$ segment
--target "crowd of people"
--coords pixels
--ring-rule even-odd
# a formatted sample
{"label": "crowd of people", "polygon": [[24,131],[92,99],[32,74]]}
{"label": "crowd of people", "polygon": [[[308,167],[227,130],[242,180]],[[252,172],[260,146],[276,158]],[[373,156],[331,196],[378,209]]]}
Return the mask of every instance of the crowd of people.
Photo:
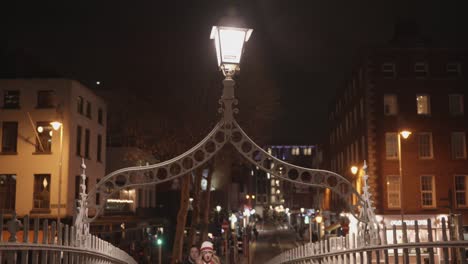
{"label": "crowd of people", "polygon": [[189,253],[186,260],[185,260],[184,264],[221,264],[221,263],[220,259],[216,255],[214,251],[213,245],[214,244],[209,241],[204,241],[199,249],[196,245],[191,246]]}

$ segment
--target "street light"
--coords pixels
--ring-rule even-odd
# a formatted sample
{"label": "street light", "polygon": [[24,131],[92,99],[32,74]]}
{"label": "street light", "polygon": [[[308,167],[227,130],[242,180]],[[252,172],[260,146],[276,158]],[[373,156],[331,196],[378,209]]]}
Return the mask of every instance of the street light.
{"label": "street light", "polygon": [[227,26],[213,26],[211,32],[210,39],[214,39],[218,64],[218,65],[223,72],[226,76],[231,76],[238,70],[243,50],[244,45],[249,39],[253,31],[252,29],[235,27]]}
{"label": "street light", "polygon": [[62,178],[62,169],[63,149],[63,123],[62,123],[58,121],[54,121],[50,123],[50,124],[55,131],[59,130],[60,128],[60,144],[59,149],[60,147],[59,160],[59,182],[58,187],[59,187],[58,191],[57,220],[57,224],[61,223],[60,222],[61,214],[60,216],[61,206],[61,198]]}
{"label": "street light", "polygon": [[350,169],[352,174],[355,175],[356,175],[358,171],[358,167],[356,166],[352,166]]}
{"label": "street light", "polygon": [[403,130],[398,133],[398,154],[399,166],[400,186],[400,207],[401,221],[403,226],[404,217],[403,198],[403,181],[402,162],[401,143],[401,138],[406,139],[412,134],[412,132],[407,130]]}

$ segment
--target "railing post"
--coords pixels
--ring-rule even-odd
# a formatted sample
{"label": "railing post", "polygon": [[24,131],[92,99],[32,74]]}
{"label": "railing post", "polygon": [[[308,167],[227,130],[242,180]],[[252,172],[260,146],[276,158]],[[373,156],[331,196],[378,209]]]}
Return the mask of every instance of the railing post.
{"label": "railing post", "polygon": [[[407,229],[407,225],[406,222],[402,222],[402,225],[403,243],[408,243]],[[409,252],[408,248],[404,248],[403,251],[403,263],[405,264],[409,264]]]}
{"label": "railing post", "polygon": [[[33,243],[36,244],[39,242],[39,234],[40,226],[39,219],[40,218],[36,217],[34,219],[34,230],[33,239]],[[36,250],[35,249],[32,253],[32,262],[33,264],[37,264],[39,261],[39,252]]]}
{"label": "railing post", "polygon": [[[29,243],[29,217],[27,214],[23,219],[23,243]],[[21,254],[21,263],[24,264],[28,263],[29,256],[28,254],[28,250],[24,250]]]}
{"label": "railing post", "polygon": [[[428,238],[429,243],[430,242],[433,242],[432,226],[431,221],[430,219],[427,219]],[[430,264],[434,264],[434,251],[433,247],[429,247],[431,248],[428,248],[429,254],[429,260]]]}
{"label": "railing post", "polygon": [[[419,230],[418,221],[416,220],[414,221],[415,235],[415,243],[420,243]],[[421,264],[421,252],[420,247],[416,247],[416,262],[417,264]]]}
{"label": "railing post", "polygon": [[[385,225],[383,227],[383,245],[388,245],[387,233],[387,229]],[[389,259],[388,250],[386,247],[384,250],[384,262],[385,264],[389,264]]]}
{"label": "railing post", "polygon": [[[458,230],[458,240],[464,240],[463,229],[463,217],[462,215],[458,215],[457,217],[458,223],[457,222]],[[459,248],[459,249],[461,264],[466,264],[467,262],[465,257],[466,251],[464,247]]]}
{"label": "railing post", "polygon": [[[394,225],[392,226],[393,232],[393,244],[397,244],[397,243],[396,226]],[[397,264],[399,263],[398,249],[396,247],[394,250],[394,263]]]}
{"label": "railing post", "polygon": [[[445,218],[442,218],[442,237],[444,242],[448,241],[447,235],[446,220]],[[449,264],[449,253],[448,248],[444,247],[443,250],[444,258],[444,262],[445,264]]]}
{"label": "railing post", "polygon": [[[43,235],[43,240],[42,244],[47,245],[48,243],[48,232],[49,234],[48,225],[48,220],[46,219],[44,219],[43,224],[43,231],[42,229]],[[47,263],[48,253],[47,251],[42,251],[41,254],[41,263]]]}

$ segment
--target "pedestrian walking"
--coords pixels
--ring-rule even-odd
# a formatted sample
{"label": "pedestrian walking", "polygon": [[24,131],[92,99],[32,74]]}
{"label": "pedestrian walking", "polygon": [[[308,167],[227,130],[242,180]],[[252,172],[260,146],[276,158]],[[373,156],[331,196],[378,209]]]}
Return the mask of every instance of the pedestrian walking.
{"label": "pedestrian walking", "polygon": [[185,264],[196,264],[199,259],[199,255],[200,256],[198,247],[196,245],[192,245],[190,249],[189,254],[187,257],[187,258],[184,263]]}
{"label": "pedestrian walking", "polygon": [[199,262],[196,263],[198,264],[220,264],[220,260],[219,259],[214,253],[213,245],[210,241],[207,241],[203,242],[201,247],[200,250],[200,255]]}

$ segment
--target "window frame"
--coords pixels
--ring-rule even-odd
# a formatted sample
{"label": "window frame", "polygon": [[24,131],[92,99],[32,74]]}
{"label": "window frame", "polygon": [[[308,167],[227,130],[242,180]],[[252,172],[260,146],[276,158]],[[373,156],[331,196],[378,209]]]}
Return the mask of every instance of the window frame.
{"label": "window frame", "polygon": [[[458,62],[450,62],[446,64],[446,73],[453,76],[453,77],[462,75],[461,74],[461,64]],[[455,66],[452,70],[450,66]]]}
{"label": "window frame", "polygon": [[[33,205],[32,210],[35,211],[46,211],[50,212],[51,206],[51,187],[50,189],[51,183],[51,174],[43,173],[39,173],[41,174],[34,174],[33,189]],[[36,207],[36,194],[37,188],[36,183],[40,188],[45,189],[46,189],[48,193],[48,206],[46,207]],[[38,177],[43,177],[47,178],[48,176],[48,183],[46,187],[44,188],[43,185],[43,180],[44,178],[38,182],[36,182],[36,178],[40,178]]]}
{"label": "window frame", "polygon": [[[5,198],[0,200],[0,211],[10,213],[15,211],[16,203],[17,181],[17,175],[15,174],[10,174],[2,173],[4,174],[0,174],[0,198]],[[2,207],[4,203],[5,207]]]}
{"label": "window frame", "polygon": [[391,62],[384,62],[386,63],[382,63],[381,68],[382,73],[384,77],[385,78],[395,78],[396,74],[396,67],[395,63]]}
{"label": "window frame", "polygon": [[[418,154],[418,158],[421,160],[427,160],[434,159],[433,142],[432,132],[420,132],[418,133],[417,134]],[[421,156],[421,144],[420,137],[425,135],[429,135],[429,144],[430,156]]]}
{"label": "window frame", "polygon": [[[452,116],[463,116],[464,114],[464,95],[462,94],[449,94],[448,96],[449,110],[449,114]],[[453,110],[453,98],[458,98],[458,100],[457,100],[460,106],[459,112],[455,112],[451,110]]]}
{"label": "window frame", "polygon": [[[38,90],[37,93],[37,99],[36,104],[37,102],[36,108],[43,109],[56,108],[57,106],[57,94],[55,90]],[[49,101],[45,100],[45,99],[46,92],[51,101],[48,103],[46,104],[44,103]]]}
{"label": "window frame", "polygon": [[90,129],[86,128],[85,131],[85,142],[84,153],[84,157],[87,159],[91,159],[90,154],[91,136],[91,134]]}
{"label": "window frame", "polygon": [[[18,150],[18,122],[3,121],[5,122],[1,122],[2,128],[1,151],[2,154],[16,154]],[[6,131],[6,127],[9,125],[14,125],[15,129],[14,131],[15,133],[14,142],[8,142],[13,144],[12,150],[6,150],[5,147],[7,141],[11,138],[6,138],[6,134],[7,136],[8,134]]]}
{"label": "window frame", "polygon": [[[451,149],[451,153],[452,159],[457,160],[462,160],[467,159],[466,139],[466,133],[464,132],[459,131],[455,132],[451,132],[450,143]],[[454,146],[459,146],[462,145],[463,147],[463,156],[456,156],[454,152],[455,149]],[[454,142],[454,135],[462,135],[461,140],[462,138],[462,144],[456,144],[456,142]],[[457,143],[459,143],[458,141]]]}
{"label": "window frame", "polygon": [[[3,93],[3,109],[20,109],[21,107],[21,91],[19,90],[4,90]],[[11,92],[17,92],[17,104],[7,104],[7,97],[9,96],[8,93]]]}
{"label": "window frame", "polygon": [[[398,99],[396,94],[384,94],[383,97],[384,115],[387,116],[394,116],[398,115]],[[391,102],[395,105],[393,105],[394,111],[390,111],[387,114],[387,108],[386,106],[388,105],[390,110],[392,109],[392,104],[387,104],[387,103]],[[388,99],[390,100],[385,100]]]}
{"label": "window frame", "polygon": [[[428,70],[429,72],[429,67],[427,62],[415,62],[414,65],[414,72],[417,78],[425,78],[429,75]],[[423,69],[420,69],[418,68],[422,66]]]}
{"label": "window frame", "polygon": [[[398,146],[398,133],[396,132],[385,132],[385,156],[386,160],[397,160],[399,159]],[[394,136],[395,138],[395,142],[393,143],[395,148],[395,155],[390,156],[388,155],[389,143],[388,145],[389,136]]]}
{"label": "window frame", "polygon": [[76,152],[75,152],[77,156],[82,157],[81,150],[83,149],[81,148],[82,142],[83,130],[82,126],[78,125],[77,128],[76,132],[77,132],[76,138],[76,142],[75,146],[76,148]]}
{"label": "window frame", "polygon": [[[431,114],[431,98],[429,94],[416,94],[416,112],[418,116],[430,116]],[[420,114],[419,109],[419,102],[418,98],[420,97],[427,97],[427,101],[426,102],[427,104],[426,109],[427,107],[427,112],[425,113],[421,112]]]}
{"label": "window frame", "polygon": [[[50,124],[51,121],[38,121],[36,122],[36,126],[35,128],[37,133],[37,137],[35,138],[36,142],[34,155],[35,154],[52,154],[52,135],[49,134],[54,131],[51,125]],[[44,132],[37,132],[38,126],[42,126],[44,130],[42,131]],[[43,150],[41,150],[41,145],[38,140],[38,138],[40,139],[42,143],[44,143],[44,139],[46,144],[42,144]]]}
{"label": "window frame", "polygon": [[77,99],[77,113],[83,115],[84,113],[84,98],[82,96],[78,96]]}
{"label": "window frame", "polygon": [[[420,175],[420,180],[421,208],[426,209],[433,209],[437,207],[436,193],[436,189],[435,176],[433,175]],[[431,191],[423,190],[423,178],[425,177],[430,177],[431,179]],[[422,196],[426,193],[430,193],[431,194],[432,204],[430,205],[424,205],[424,196]]]}
{"label": "window frame", "polygon": [[[401,198],[401,176],[399,175],[387,175],[386,178],[387,188],[386,186],[387,196],[387,208],[390,209],[401,209],[401,203],[402,205]],[[396,183],[390,181],[391,178],[395,178],[394,179],[398,178],[398,189],[394,191],[390,192],[390,191],[389,187],[391,183]],[[398,204],[399,205],[391,205],[390,202],[390,197],[391,193],[393,195],[398,195],[398,200],[397,198]]]}
{"label": "window frame", "polygon": [[[455,174],[453,179],[454,189],[454,196],[455,204],[456,208],[468,208],[468,194],[467,189],[468,185],[468,175],[464,174]],[[462,177],[464,178],[463,182],[464,186],[464,189],[462,190],[457,190],[457,183],[456,178],[458,177]],[[459,204],[457,197],[457,193],[464,193],[465,204]],[[451,198],[450,196],[449,200]]]}

